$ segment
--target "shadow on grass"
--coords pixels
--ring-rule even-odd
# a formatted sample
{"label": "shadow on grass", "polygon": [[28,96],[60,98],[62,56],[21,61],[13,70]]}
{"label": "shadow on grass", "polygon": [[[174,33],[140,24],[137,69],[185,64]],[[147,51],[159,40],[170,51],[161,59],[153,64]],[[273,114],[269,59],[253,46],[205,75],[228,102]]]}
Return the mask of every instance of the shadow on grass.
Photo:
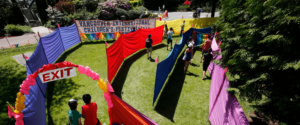
{"label": "shadow on grass", "polygon": [[[77,85],[73,80],[69,79],[64,79],[53,82],[47,83],[47,93],[46,97],[47,109],[47,121],[48,121],[47,125],[54,125],[54,122],[52,118],[51,111],[52,110],[50,110],[52,106],[55,107],[59,107],[63,104],[69,103],[62,100],[65,100],[66,98],[68,99],[72,99],[70,98],[74,96],[72,95],[74,92],[71,90],[75,90],[75,92],[76,94],[76,89],[79,89],[77,88],[82,87],[82,85]],[[65,118],[67,118],[67,111],[65,112],[66,116]],[[78,97],[77,99],[79,99]],[[64,119],[63,117],[62,119]],[[53,97],[54,96],[56,97]],[[55,105],[52,105],[53,104]]]}
{"label": "shadow on grass", "polygon": [[165,86],[162,91],[160,97],[159,97],[155,108],[153,109],[163,116],[167,118],[171,121],[174,122],[173,118],[175,113],[175,112],[179,99],[181,93],[185,78],[184,72],[184,68],[185,62],[181,60],[183,58],[184,54],[185,53],[182,53],[179,58],[179,59],[176,64],[172,73],[169,77],[167,83],[166,81]]}
{"label": "shadow on grass", "polygon": [[16,64],[17,65],[12,65],[0,66],[0,81],[1,85],[0,90],[1,91],[0,94],[1,99],[0,100],[0,107],[1,105],[0,112],[0,124],[3,125],[11,125],[15,124],[15,121],[13,117],[9,119],[7,114],[8,112],[6,104],[6,101],[10,102],[10,104],[14,106],[16,100],[16,96],[17,92],[19,92],[20,87],[19,87],[23,80],[25,80],[26,76],[26,72],[24,71],[19,71],[18,65]]}
{"label": "shadow on grass", "polygon": [[[114,80],[111,84],[115,92],[114,92],[118,97],[122,99],[122,89],[124,84],[129,70],[133,62],[134,62],[138,59],[145,54],[146,54],[146,49],[143,50],[136,53],[130,57],[124,60],[123,64],[120,68],[118,72],[115,76]],[[159,49],[166,46],[165,44],[159,44],[161,45],[154,46],[153,49],[154,50]],[[149,61],[153,62],[156,60],[152,59]]]}

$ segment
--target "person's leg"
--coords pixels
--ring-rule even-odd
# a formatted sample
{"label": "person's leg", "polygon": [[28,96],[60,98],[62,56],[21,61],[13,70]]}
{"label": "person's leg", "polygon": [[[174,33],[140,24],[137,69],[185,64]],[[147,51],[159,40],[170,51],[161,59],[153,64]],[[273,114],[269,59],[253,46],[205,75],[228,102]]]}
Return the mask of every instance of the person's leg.
{"label": "person's leg", "polygon": [[172,40],[170,40],[171,46],[171,50],[173,48],[172,44]]}
{"label": "person's leg", "polygon": [[203,71],[203,75],[202,79],[206,78],[205,77],[206,71]]}
{"label": "person's leg", "polygon": [[184,71],[184,75],[186,73],[187,67],[189,63],[189,61],[185,61]]}
{"label": "person's leg", "polygon": [[147,47],[147,59],[149,59],[149,51]]}
{"label": "person's leg", "polygon": [[150,59],[151,57],[152,51],[152,47],[148,48],[150,49]]}
{"label": "person's leg", "polygon": [[204,51],[202,50],[201,58],[200,59],[200,63],[202,63],[202,62]]}
{"label": "person's leg", "polygon": [[183,30],[180,31],[180,35],[182,38],[182,32]]}

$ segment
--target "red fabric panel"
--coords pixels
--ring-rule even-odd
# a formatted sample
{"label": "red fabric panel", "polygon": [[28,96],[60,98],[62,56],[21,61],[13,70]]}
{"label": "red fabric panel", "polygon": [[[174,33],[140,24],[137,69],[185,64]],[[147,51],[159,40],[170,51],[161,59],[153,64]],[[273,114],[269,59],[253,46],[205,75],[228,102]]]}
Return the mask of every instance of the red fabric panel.
{"label": "red fabric panel", "polygon": [[134,53],[140,50],[145,48],[145,44],[147,37],[148,39],[148,34],[151,34],[151,37],[153,41],[153,46],[162,42],[163,33],[164,25],[158,27],[149,29],[140,29],[134,32],[127,34],[121,34],[117,41],[108,48],[107,47],[106,53],[107,51],[108,78],[109,82],[111,82],[119,69],[124,59]]}
{"label": "red fabric panel", "polygon": [[151,34],[151,38],[153,42],[152,46],[153,45],[155,45],[161,43],[163,38],[163,33],[164,25],[162,25],[160,26],[155,28],[147,29],[141,29],[137,30],[140,31],[140,49],[141,49],[145,48],[145,44],[147,37],[148,39],[148,34]]}
{"label": "red fabric panel", "polygon": [[114,77],[114,76],[117,72],[124,59],[122,52],[122,36],[123,38],[122,34],[117,41],[108,48],[106,49],[107,59],[108,80],[111,81]]}
{"label": "red fabric panel", "polygon": [[138,29],[138,31],[127,34],[123,34],[122,44],[123,48],[123,52],[124,58],[128,57],[129,56],[139,50],[140,50],[139,45],[140,45],[139,36],[140,32]]}
{"label": "red fabric panel", "polygon": [[115,95],[111,93],[110,92],[111,99],[114,106],[113,107],[109,109],[110,125],[111,125],[114,123],[122,124],[127,125],[153,125],[156,123],[146,122],[149,121],[142,116],[137,113],[126,103],[120,99]]}

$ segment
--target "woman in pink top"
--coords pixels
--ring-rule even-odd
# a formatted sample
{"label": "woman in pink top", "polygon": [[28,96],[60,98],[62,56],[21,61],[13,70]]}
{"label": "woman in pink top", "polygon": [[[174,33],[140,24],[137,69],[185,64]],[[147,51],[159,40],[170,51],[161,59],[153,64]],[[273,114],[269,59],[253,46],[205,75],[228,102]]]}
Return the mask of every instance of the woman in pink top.
{"label": "woman in pink top", "polygon": [[202,63],[203,57],[203,56],[206,52],[207,54],[210,47],[211,49],[211,42],[212,44],[211,40],[206,40],[203,46],[202,54],[200,59],[200,63]]}

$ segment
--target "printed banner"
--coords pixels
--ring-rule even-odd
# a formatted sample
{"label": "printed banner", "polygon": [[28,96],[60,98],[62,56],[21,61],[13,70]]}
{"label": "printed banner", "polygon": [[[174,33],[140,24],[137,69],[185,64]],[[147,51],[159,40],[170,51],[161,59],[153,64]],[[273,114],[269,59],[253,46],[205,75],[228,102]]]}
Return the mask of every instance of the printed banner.
{"label": "printed banner", "polygon": [[137,19],[135,20],[126,20],[128,21],[114,20],[109,21],[101,20],[76,20],[76,24],[78,28],[78,32],[81,33],[88,34],[92,34],[101,32],[102,33],[113,33],[118,32],[129,33],[132,29],[134,27],[137,29],[141,28],[146,29],[153,28],[156,26],[155,23],[155,19]]}

